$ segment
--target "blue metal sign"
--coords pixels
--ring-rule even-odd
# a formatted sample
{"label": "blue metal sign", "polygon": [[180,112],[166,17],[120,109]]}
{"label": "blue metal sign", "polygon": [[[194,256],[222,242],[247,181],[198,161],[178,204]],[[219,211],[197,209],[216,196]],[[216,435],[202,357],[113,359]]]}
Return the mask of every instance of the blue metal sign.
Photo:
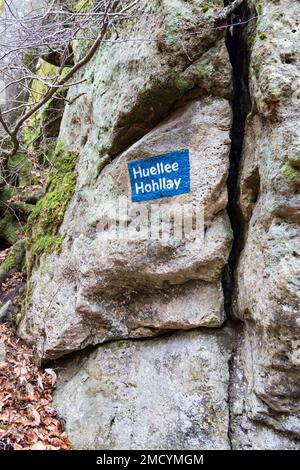
{"label": "blue metal sign", "polygon": [[190,174],[189,149],[185,149],[161,155],[155,156],[146,159],[128,162],[128,169],[130,178],[132,202],[146,201],[175,196],[190,192]]}

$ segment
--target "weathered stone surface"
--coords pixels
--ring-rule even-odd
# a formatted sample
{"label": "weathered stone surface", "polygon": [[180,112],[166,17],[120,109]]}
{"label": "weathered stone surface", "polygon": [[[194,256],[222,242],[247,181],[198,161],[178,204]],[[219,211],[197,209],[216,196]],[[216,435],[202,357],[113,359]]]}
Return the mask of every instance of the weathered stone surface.
{"label": "weathered stone surface", "polygon": [[55,405],[61,416],[66,420],[68,435],[77,449],[226,449],[230,447],[228,439],[228,406],[227,399],[229,351],[222,335],[195,331],[147,341],[123,341],[101,346],[87,358],[83,355],[79,360],[63,363],[64,370],[59,374],[58,389],[55,398]]}
{"label": "weathered stone surface", "polygon": [[[164,0],[160,2],[139,2],[139,10],[136,15],[136,21],[131,21],[120,34],[129,42],[103,45],[92,62],[83,70],[85,82],[78,87],[72,87],[69,94],[70,100],[82,93],[85,94],[77,100],[75,105],[67,108],[63,120],[60,137],[67,144],[79,151],[81,155],[78,189],[85,185],[90,186],[91,180],[95,181],[106,162],[126,148],[148,132],[168,114],[180,100],[209,94],[229,98],[231,91],[231,69],[225,44],[223,31],[211,30],[208,26],[220,8],[220,0],[210,0],[208,11],[204,11],[203,6],[196,0],[188,2]],[[178,34],[182,35],[178,41]]]}
{"label": "weathered stone surface", "polygon": [[263,2],[263,16],[257,27],[266,31],[265,36],[257,36],[251,58],[250,71],[251,89],[254,113],[248,121],[240,184],[241,192],[241,208],[248,225],[245,245],[238,268],[238,285],[236,314],[244,321],[246,330],[243,356],[245,379],[248,384],[246,415],[254,421],[263,423],[283,433],[287,433],[299,440],[300,382],[300,310],[299,306],[300,294],[300,222],[299,170],[297,163],[297,156],[300,150],[299,127],[299,66],[300,62],[299,45],[299,30],[295,23],[300,11],[299,3],[290,1],[280,2],[265,2]]}
{"label": "weathered stone surface", "polygon": [[[41,355],[55,357],[87,345],[124,337],[152,336],[161,330],[182,328],[187,329],[202,326],[216,327],[221,325],[224,319],[221,285],[221,273],[229,253],[231,242],[231,229],[225,210],[227,202],[226,189],[231,115],[228,103],[224,98],[209,98],[195,101],[179,109],[164,122],[105,167],[95,184],[86,195],[84,217],[79,207],[78,213],[71,212],[64,224],[67,235],[60,254],[47,257],[31,278],[32,286],[31,307],[20,329],[22,336],[38,339],[38,350]],[[131,239],[103,239],[103,230],[97,229],[102,216],[101,204],[108,200],[114,202],[120,197],[128,194],[127,161],[165,152],[170,149],[170,141],[175,148],[190,148],[191,193],[175,198],[177,203],[193,203],[204,208],[206,230],[204,241],[200,246],[191,240]],[[141,210],[142,203],[136,209]]]}
{"label": "weathered stone surface", "polygon": [[[29,308],[20,326],[20,334],[34,344],[41,358],[57,358],[90,345],[99,345],[93,352],[89,350],[59,360],[60,374],[55,404],[65,420],[70,439],[77,448],[262,449],[300,449],[299,294],[300,290],[299,173],[300,163],[299,104],[299,1],[247,0],[251,15],[259,14],[257,25],[250,23],[247,36],[251,50],[249,73],[252,109],[247,121],[238,190],[244,233],[236,233],[245,243],[234,277],[236,290],[232,304],[235,316],[242,322],[230,322],[230,334],[225,342],[222,331],[197,327],[221,327],[224,320],[221,275],[229,256],[232,234],[226,213],[231,115],[229,101],[231,83],[229,59],[221,32],[202,29],[220,8],[223,2],[210,2],[207,14],[200,2],[167,1],[147,3],[144,16],[126,30],[127,38],[152,37],[159,40],[103,46],[85,71],[86,81],[70,92],[70,98],[85,93],[66,109],[60,136],[67,147],[76,147],[80,154],[76,191],[69,205],[59,235],[65,237],[60,252],[41,259],[30,277]],[[102,204],[128,194],[126,162],[182,148],[190,148],[192,173],[192,193],[178,197],[175,201],[192,202],[205,208],[205,238],[200,248],[186,238],[183,243],[147,240],[104,240],[98,236]],[[197,330],[166,336],[170,330],[192,330]],[[181,40],[175,37],[178,31],[182,32]],[[164,333],[160,338],[149,338]]]}
{"label": "weathered stone surface", "polygon": [[[43,357],[57,357],[90,344],[95,344],[112,339],[155,335],[162,331],[170,329],[220,326],[224,320],[223,301],[221,289],[221,274],[228,257],[232,238],[230,224],[226,213],[227,197],[226,181],[229,163],[231,112],[228,100],[231,89],[231,69],[222,32],[204,28],[221,6],[218,1],[211,2],[208,12],[197,2],[175,2],[164,1],[158,6],[147,2],[140,19],[126,26],[125,34],[129,41],[121,44],[105,44],[84,71],[85,80],[78,89],[72,87],[69,97],[82,96],[67,108],[63,120],[60,138],[65,144],[79,150],[78,179],[75,194],[68,208],[60,233],[65,237],[60,254],[43,258],[31,276],[29,309],[20,327],[20,334],[31,342],[36,343],[38,354]],[[204,208],[205,224],[205,242],[199,247],[189,240],[104,240],[100,236],[101,204],[128,195],[127,161],[189,147],[191,171],[191,193],[166,202],[189,203]],[[140,37],[154,37],[155,41],[141,41],[133,48],[130,39]],[[174,38],[179,30],[190,33],[179,42]],[[149,204],[132,205],[132,211],[144,207],[148,208]],[[120,153],[133,142],[132,146]]]}
{"label": "weathered stone surface", "polygon": [[292,415],[288,417],[269,409],[253,392],[253,386],[255,379],[252,368],[257,366],[251,359],[251,355],[257,344],[254,344],[255,332],[246,331],[252,338],[252,349],[249,345],[249,341],[243,341],[243,334],[239,334],[238,345],[238,351],[231,365],[229,393],[230,407],[230,437],[232,449],[237,450],[295,450],[299,449],[299,441],[298,437],[299,423],[297,417]]}

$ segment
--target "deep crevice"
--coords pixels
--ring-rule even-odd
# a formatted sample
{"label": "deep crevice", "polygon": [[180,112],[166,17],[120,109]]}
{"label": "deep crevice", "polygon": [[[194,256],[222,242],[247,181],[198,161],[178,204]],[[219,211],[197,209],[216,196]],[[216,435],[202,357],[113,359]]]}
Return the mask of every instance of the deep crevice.
{"label": "deep crevice", "polygon": [[[228,29],[226,40],[226,44],[229,55],[233,73],[233,90],[232,105],[233,119],[231,131],[231,147],[229,159],[230,160],[229,173],[227,182],[228,194],[228,202],[227,209],[233,233],[233,243],[228,262],[224,270],[222,280],[224,295],[224,306],[226,315],[229,321],[235,321],[234,314],[235,272],[240,254],[242,250],[244,242],[245,223],[238,203],[239,193],[238,181],[240,165],[242,155],[245,129],[246,119],[251,107],[249,88],[249,57],[248,50],[245,38],[245,24]],[[233,13],[230,23],[246,22],[250,18],[250,13],[246,1]],[[223,5],[227,6],[232,0],[225,0]]]}
{"label": "deep crevice", "polygon": [[[231,132],[231,148],[229,158],[229,171],[227,183],[228,195],[228,201],[227,210],[233,233],[233,242],[232,247],[227,264],[223,272],[222,281],[224,297],[224,308],[229,324],[233,325],[237,338],[240,334],[241,322],[237,320],[234,314],[235,308],[236,276],[236,270],[240,255],[243,248],[246,228],[244,219],[239,206],[239,173],[243,149],[246,121],[247,115],[249,114],[251,107],[249,88],[249,53],[245,37],[245,33],[246,23],[239,26],[235,26],[228,29],[226,40],[226,44],[232,66],[233,80],[233,94],[231,103],[232,107],[233,118]],[[232,353],[228,363],[229,380],[228,385],[228,411],[229,415],[228,430],[228,441],[231,449],[234,449],[232,436],[234,432],[233,426],[232,405],[233,397],[232,390],[233,384],[234,364],[236,353],[236,347],[233,346]],[[246,22],[250,17],[250,11],[246,1],[237,9],[229,20],[230,24],[242,23]],[[233,1],[231,0],[224,0],[224,7]]]}

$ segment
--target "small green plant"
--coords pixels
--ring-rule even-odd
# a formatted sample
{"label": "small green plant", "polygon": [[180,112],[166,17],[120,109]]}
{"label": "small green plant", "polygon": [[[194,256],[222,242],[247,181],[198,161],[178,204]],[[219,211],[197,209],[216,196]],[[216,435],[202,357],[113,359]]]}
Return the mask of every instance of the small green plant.
{"label": "small green plant", "polygon": [[209,10],[209,6],[208,3],[203,3],[202,7],[202,11],[205,13]]}

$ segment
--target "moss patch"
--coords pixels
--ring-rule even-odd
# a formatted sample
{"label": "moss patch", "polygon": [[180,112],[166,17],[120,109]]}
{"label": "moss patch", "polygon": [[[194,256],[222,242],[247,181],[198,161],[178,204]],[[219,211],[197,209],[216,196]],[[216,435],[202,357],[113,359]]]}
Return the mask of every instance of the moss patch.
{"label": "moss patch", "polygon": [[283,166],[282,171],[282,173],[285,180],[289,183],[298,187],[300,186],[300,169],[295,167],[288,163],[287,163]]}
{"label": "moss patch", "polygon": [[9,254],[0,266],[0,278],[1,282],[3,282],[2,279],[3,276],[8,274],[11,271],[15,264],[15,259],[14,254],[13,252]]}
{"label": "moss patch", "polygon": [[7,201],[13,197],[16,193],[16,188],[13,187],[7,184],[5,180],[5,186],[1,187],[0,192],[0,210],[1,212],[7,210]]}
{"label": "moss patch", "polygon": [[248,0],[248,7],[250,7],[251,16],[258,16],[257,19],[248,23],[244,31],[245,40],[249,51],[252,51],[254,44],[257,39],[263,40],[267,39],[267,34],[263,31],[257,31],[257,28],[260,23],[260,17],[263,13],[263,0]]}
{"label": "moss patch", "polygon": [[202,6],[202,10],[205,14],[209,9],[209,7],[208,3],[203,3]]}
{"label": "moss patch", "polygon": [[2,216],[0,223],[0,234],[2,238],[6,240],[9,244],[13,245],[17,240],[19,235],[18,231],[16,227],[16,222],[14,216],[10,213],[9,212]]}
{"label": "moss patch", "polygon": [[267,33],[263,32],[259,32],[258,35],[258,37],[262,40],[263,40],[267,39],[268,35],[267,37]]}
{"label": "moss patch", "polygon": [[32,280],[29,278],[26,285],[26,289],[24,295],[21,305],[21,309],[18,313],[18,317],[14,320],[17,325],[19,324],[21,320],[26,314],[31,304],[31,302],[33,286]]}
{"label": "moss patch", "polygon": [[27,260],[29,273],[41,255],[49,253],[59,248],[63,239],[58,233],[60,227],[62,223],[67,206],[74,192],[76,181],[76,173],[75,169],[78,156],[77,152],[69,151],[63,154],[62,150],[58,150],[55,155],[53,163],[54,169],[51,171],[47,185],[47,192],[43,198],[38,202],[28,219],[26,227],[27,243]]}
{"label": "moss patch", "polygon": [[4,282],[4,281],[11,273],[20,269],[24,255],[24,241],[20,240],[13,246],[9,254],[0,266],[0,283]]}

